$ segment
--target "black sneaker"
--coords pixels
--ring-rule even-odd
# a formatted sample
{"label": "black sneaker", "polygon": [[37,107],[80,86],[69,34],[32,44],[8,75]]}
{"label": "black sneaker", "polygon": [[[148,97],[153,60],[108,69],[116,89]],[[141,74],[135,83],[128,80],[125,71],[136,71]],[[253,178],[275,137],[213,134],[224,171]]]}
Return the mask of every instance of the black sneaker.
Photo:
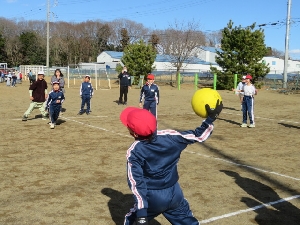
{"label": "black sneaker", "polygon": [[78,115],[82,115],[84,113],[80,111],[79,111]]}
{"label": "black sneaker", "polygon": [[127,105],[127,102],[124,102],[123,105]]}
{"label": "black sneaker", "polygon": [[25,116],[25,114],[22,118],[22,121],[27,121],[28,117]]}
{"label": "black sneaker", "polygon": [[87,111],[86,114],[89,115],[91,113]]}

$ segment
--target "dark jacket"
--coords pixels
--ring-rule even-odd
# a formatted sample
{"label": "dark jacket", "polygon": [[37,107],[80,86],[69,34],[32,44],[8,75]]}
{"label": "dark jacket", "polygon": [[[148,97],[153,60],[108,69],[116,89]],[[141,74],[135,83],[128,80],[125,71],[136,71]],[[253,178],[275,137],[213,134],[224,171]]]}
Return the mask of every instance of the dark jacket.
{"label": "dark jacket", "polygon": [[160,190],[171,187],[178,181],[179,177],[177,169],[177,165],[182,151],[190,144],[197,142],[204,142],[211,134],[214,128],[212,119],[208,117],[201,125],[194,130],[189,130],[181,132],[173,130],[160,130],[155,134],[150,142],[146,140],[136,140],[127,151],[127,166],[128,184],[134,195],[135,201],[136,199],[138,209],[137,214],[144,215],[145,210],[148,208],[147,193],[148,190]]}
{"label": "dark jacket", "polygon": [[84,82],[81,84],[80,91],[80,96],[85,96],[85,97],[87,96],[92,97],[93,95],[93,88],[91,83],[89,82]]}
{"label": "dark jacket", "polygon": [[131,79],[130,74],[129,74],[126,72],[122,73],[121,72],[118,76],[118,77],[120,80],[120,86],[131,86]]}
{"label": "dark jacket", "polygon": [[32,90],[32,97],[34,98],[33,101],[36,102],[45,102],[45,91],[47,88],[47,83],[44,79],[42,80],[38,80],[34,82],[30,85],[29,90]]}
{"label": "dark jacket", "polygon": [[[46,108],[47,109],[51,106],[60,105],[62,104],[65,98],[63,92],[61,91],[56,91],[52,90],[49,94],[47,99]],[[58,100],[60,100],[60,103],[55,102]]]}
{"label": "dark jacket", "polygon": [[147,82],[142,88],[140,94],[140,102],[142,102],[143,98],[146,101],[156,101],[157,105],[159,102],[159,89],[157,85],[153,83],[151,85]]}

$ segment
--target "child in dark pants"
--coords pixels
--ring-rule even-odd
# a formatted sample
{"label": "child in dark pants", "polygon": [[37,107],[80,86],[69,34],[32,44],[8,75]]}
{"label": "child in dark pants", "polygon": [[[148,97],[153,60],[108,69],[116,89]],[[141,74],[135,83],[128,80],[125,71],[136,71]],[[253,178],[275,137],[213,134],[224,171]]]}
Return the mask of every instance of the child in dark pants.
{"label": "child in dark pants", "polygon": [[84,112],[84,108],[85,104],[87,105],[86,114],[89,115],[91,111],[90,106],[90,101],[93,95],[93,88],[91,83],[90,82],[90,77],[89,75],[85,75],[84,81],[81,85],[80,90],[80,95],[82,99],[81,106],[81,108],[78,114],[82,115]]}
{"label": "child in dark pants", "polygon": [[62,104],[65,98],[63,93],[60,89],[59,85],[59,81],[56,81],[52,83],[53,89],[49,94],[47,99],[46,106],[46,110],[48,110],[50,119],[50,128],[53,129],[55,128],[56,122],[59,116],[59,112],[60,114]]}
{"label": "child in dark pants", "polygon": [[247,74],[245,78],[245,84],[242,89],[243,90],[239,90],[239,92],[243,92],[243,98],[242,105],[243,117],[241,127],[247,127],[247,115],[248,115],[250,123],[249,126],[249,128],[253,128],[255,127],[254,114],[254,95],[257,95],[257,91],[254,85],[251,83],[252,77],[250,74]]}
{"label": "child in dark pants", "polygon": [[[157,85],[155,84],[154,83],[154,76],[153,74],[149,74],[147,77],[147,81],[145,85],[142,88],[140,94],[140,101],[139,106],[144,108],[143,109],[149,110],[157,119],[157,106],[159,103],[159,89]],[[144,98],[144,103],[142,107],[142,102]]]}
{"label": "child in dark pants", "polygon": [[162,213],[172,225],[199,225],[198,221],[193,215],[188,202],[184,197],[182,190],[178,182],[179,176],[177,170],[177,165],[182,151],[190,144],[198,142],[204,142],[211,134],[214,128],[213,123],[222,110],[223,106],[222,101],[219,105],[219,99],[214,110],[207,105],[205,106],[209,116],[194,130],[189,130],[181,132],[173,130],[161,130],[157,131],[156,118],[147,110],[133,107],[129,107],[122,111],[120,118],[121,122],[125,125],[135,140],[127,151],[127,178],[128,184],[133,194],[135,201],[134,207],[130,211],[125,217],[124,225],[148,225],[149,221]]}

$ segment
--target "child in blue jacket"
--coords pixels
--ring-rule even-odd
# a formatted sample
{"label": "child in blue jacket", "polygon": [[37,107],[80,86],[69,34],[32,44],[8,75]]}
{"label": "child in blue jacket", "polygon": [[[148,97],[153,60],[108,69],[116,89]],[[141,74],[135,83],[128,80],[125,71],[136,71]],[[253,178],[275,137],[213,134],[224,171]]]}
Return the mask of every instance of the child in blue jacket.
{"label": "child in blue jacket", "polygon": [[185,199],[178,181],[179,177],[177,169],[177,165],[182,151],[190,144],[198,142],[204,142],[211,134],[214,128],[213,123],[222,110],[223,106],[222,101],[219,105],[219,99],[214,110],[207,105],[205,106],[209,116],[203,121],[201,125],[194,130],[189,130],[181,132],[173,130],[161,130],[157,131],[156,118],[147,110],[133,107],[129,107],[122,111],[120,118],[121,122],[128,128],[129,132],[135,140],[127,151],[127,176],[128,184],[133,194],[135,201],[134,207],[126,214],[125,218],[124,225],[130,225],[134,224],[141,225],[148,225],[148,221],[161,214],[173,225],[198,225],[199,223],[190,210],[188,201]]}
{"label": "child in blue jacket", "polygon": [[[144,108],[143,109],[149,110],[157,119],[157,106],[159,103],[159,90],[158,86],[154,83],[154,78],[155,78],[153,74],[148,74],[146,83],[142,88],[140,94],[140,101],[139,106]],[[142,107],[142,102],[144,99],[144,103]]]}
{"label": "child in blue jacket", "polygon": [[91,111],[90,102],[93,95],[93,88],[91,83],[90,82],[90,75],[85,75],[84,81],[81,85],[80,90],[80,95],[82,100],[81,104],[81,108],[78,114],[82,115],[84,112],[84,108],[85,104],[87,105],[86,114],[89,115]]}
{"label": "child in blue jacket", "polygon": [[49,94],[46,103],[46,109],[49,113],[50,121],[50,128],[53,129],[55,128],[56,122],[59,116],[60,110],[61,112],[62,103],[63,103],[65,99],[64,95],[62,91],[60,91],[59,81],[56,81],[52,82],[53,89]]}

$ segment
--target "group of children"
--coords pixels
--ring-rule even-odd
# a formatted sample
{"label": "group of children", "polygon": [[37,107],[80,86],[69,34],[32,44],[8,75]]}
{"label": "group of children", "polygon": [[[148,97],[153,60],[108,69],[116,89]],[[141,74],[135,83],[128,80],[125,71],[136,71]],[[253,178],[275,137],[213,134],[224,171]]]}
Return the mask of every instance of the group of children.
{"label": "group of children", "polygon": [[[29,107],[26,111],[23,116],[22,121],[27,121],[28,117],[33,110],[37,108],[39,109],[42,115],[42,119],[45,120],[49,119],[50,128],[53,129],[55,128],[59,115],[62,114],[62,104],[65,99],[64,92],[64,83],[63,75],[60,70],[61,69],[56,69],[54,74],[51,80],[52,89],[49,95],[47,90],[48,86],[47,83],[44,79],[44,72],[39,70],[38,75],[38,79],[30,85],[29,90],[29,97],[31,101]],[[93,88],[90,82],[90,76],[86,75],[80,89],[80,95],[82,99],[81,109],[79,113],[82,114],[85,103],[87,105],[87,109],[86,113],[88,114],[91,112],[90,107],[90,100],[93,94]]]}
{"label": "group of children", "polygon": [[[50,119],[50,128],[54,129],[59,116],[62,114],[62,104],[65,100],[64,79],[60,69],[56,69],[53,76],[51,78],[52,90],[48,95],[47,90],[47,84],[44,78],[44,72],[42,71],[38,72],[38,77],[37,81],[32,83],[29,88],[30,99],[31,101],[30,106],[24,114],[22,120],[27,121],[28,117],[33,110],[33,109],[37,108],[41,111],[43,120]],[[147,81],[141,90],[140,94],[140,98],[139,105],[145,109],[149,111],[157,118],[157,106],[159,102],[159,90],[158,86],[154,82],[154,75],[150,73],[147,77]],[[85,75],[84,80],[81,85],[80,88],[81,105],[80,110],[78,114],[81,115],[85,112],[88,116],[91,112],[91,99],[94,93],[93,85],[90,82],[90,75]],[[87,109],[84,111],[85,104]],[[144,104],[142,105],[143,100]]]}

